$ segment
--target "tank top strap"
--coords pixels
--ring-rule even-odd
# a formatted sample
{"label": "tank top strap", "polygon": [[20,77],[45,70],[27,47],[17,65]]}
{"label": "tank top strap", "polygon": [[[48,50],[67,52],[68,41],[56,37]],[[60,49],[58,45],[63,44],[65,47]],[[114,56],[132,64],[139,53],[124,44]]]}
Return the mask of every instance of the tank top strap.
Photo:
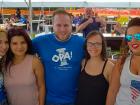
{"label": "tank top strap", "polygon": [[85,70],[86,65],[88,61],[89,60],[85,60],[85,63],[82,71]]}
{"label": "tank top strap", "polygon": [[106,66],[108,60],[105,60],[105,61],[102,71],[102,75],[104,72],[104,70]]}

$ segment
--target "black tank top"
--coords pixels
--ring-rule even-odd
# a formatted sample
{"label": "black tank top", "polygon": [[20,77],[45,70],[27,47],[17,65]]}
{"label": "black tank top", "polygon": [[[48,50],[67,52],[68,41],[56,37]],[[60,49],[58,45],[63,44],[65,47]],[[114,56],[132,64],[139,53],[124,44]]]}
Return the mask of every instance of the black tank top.
{"label": "black tank top", "polygon": [[107,60],[106,60],[103,67],[102,72],[101,74],[93,76],[86,73],[85,69],[86,63],[85,64],[85,65],[81,73],[79,83],[79,87],[77,99],[76,105],[105,105],[107,93],[109,85],[109,84],[105,78],[104,75],[103,76],[105,65],[106,67]]}

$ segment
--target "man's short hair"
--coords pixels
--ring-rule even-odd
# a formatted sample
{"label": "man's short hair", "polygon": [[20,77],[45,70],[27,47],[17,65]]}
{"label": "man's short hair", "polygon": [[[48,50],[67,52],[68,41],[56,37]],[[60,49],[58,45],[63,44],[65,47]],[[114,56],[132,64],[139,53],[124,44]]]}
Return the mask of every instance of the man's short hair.
{"label": "man's short hair", "polygon": [[70,18],[71,20],[72,15],[63,9],[61,8],[57,9],[53,14],[53,19],[55,15],[60,14],[68,15]]}

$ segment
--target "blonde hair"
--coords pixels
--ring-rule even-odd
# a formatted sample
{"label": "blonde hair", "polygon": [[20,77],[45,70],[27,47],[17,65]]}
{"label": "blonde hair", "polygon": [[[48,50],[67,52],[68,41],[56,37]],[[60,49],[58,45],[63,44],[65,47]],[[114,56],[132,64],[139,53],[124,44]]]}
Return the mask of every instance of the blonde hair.
{"label": "blonde hair", "polygon": [[4,29],[0,28],[0,34],[3,33],[7,35],[7,31]]}

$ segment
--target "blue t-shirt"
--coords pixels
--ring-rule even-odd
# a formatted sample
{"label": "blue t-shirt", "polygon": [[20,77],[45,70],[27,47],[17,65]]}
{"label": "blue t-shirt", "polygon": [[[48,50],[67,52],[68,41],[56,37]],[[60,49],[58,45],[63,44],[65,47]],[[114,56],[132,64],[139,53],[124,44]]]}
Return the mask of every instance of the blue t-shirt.
{"label": "blue t-shirt", "polygon": [[[99,30],[99,29],[101,25],[101,23],[100,22],[96,22],[94,17],[93,19],[93,23],[88,24],[87,27],[86,26],[83,30],[83,36],[86,37],[88,33],[94,30],[100,31]],[[81,24],[87,21],[89,19],[84,19],[79,23]]]}
{"label": "blue t-shirt", "polygon": [[22,16],[19,20],[19,22],[26,24],[27,21],[25,17]]}
{"label": "blue t-shirt", "polygon": [[72,35],[67,41],[63,42],[57,40],[54,34],[48,34],[50,35],[46,35],[35,38],[32,42],[36,52],[38,53],[44,65],[45,69],[45,74],[46,90],[47,88],[46,95],[47,95],[46,99],[47,103],[57,104],[74,103],[75,101],[76,96],[77,92],[78,78],[80,73],[81,67],[81,62],[84,56],[83,46],[84,40],[83,38],[76,35]]}
{"label": "blue t-shirt", "polygon": [[73,24],[77,25],[78,24],[79,24],[81,20],[80,17],[75,17],[73,20]]}

